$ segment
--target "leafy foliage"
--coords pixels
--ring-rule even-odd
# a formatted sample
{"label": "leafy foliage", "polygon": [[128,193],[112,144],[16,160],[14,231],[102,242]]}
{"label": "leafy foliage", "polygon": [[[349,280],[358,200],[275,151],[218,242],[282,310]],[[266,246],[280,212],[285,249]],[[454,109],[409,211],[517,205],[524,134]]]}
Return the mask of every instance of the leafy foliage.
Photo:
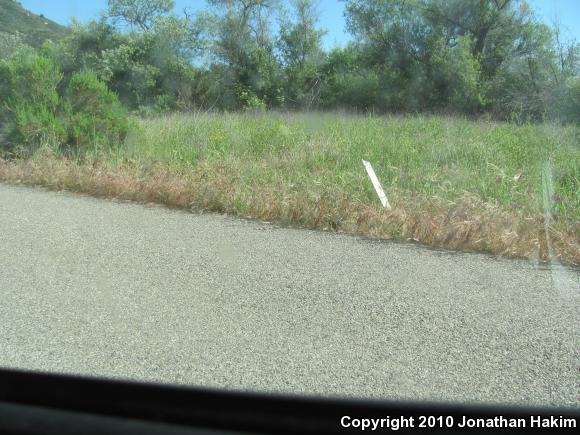
{"label": "leafy foliage", "polygon": [[293,0],[294,16],[294,22],[287,19],[281,22],[279,40],[278,45],[281,53],[282,63],[285,69],[285,98],[291,107],[309,108],[317,104],[319,100],[322,80],[321,67],[324,57],[322,42],[323,31],[317,29],[318,13],[312,0]]}
{"label": "leafy foliage", "polygon": [[67,99],[68,125],[70,144],[76,147],[96,147],[104,145],[117,144],[122,142],[127,131],[127,123],[126,110],[120,103],[116,95],[108,89],[106,85],[97,78],[96,74],[88,71],[74,74],[69,83],[66,95]]}
{"label": "leafy foliage", "polygon": [[109,0],[109,17],[145,31],[150,31],[153,27],[156,19],[161,15],[166,14],[172,10],[175,4],[174,0]]}
{"label": "leafy foliage", "polygon": [[580,123],[580,78],[576,77],[571,79],[564,85],[560,91],[561,93],[558,106],[558,114],[564,121]]}
{"label": "leafy foliage", "polygon": [[[89,70],[115,94],[128,109],[142,115],[177,110],[224,110],[280,108],[297,110],[340,109],[386,113],[415,112],[439,112],[472,115],[487,113],[498,119],[525,121],[557,119],[567,122],[577,122],[580,46],[573,41],[563,42],[558,28],[551,28],[539,22],[525,0],[344,0],[347,29],[354,38],[347,46],[325,51],[322,45],[323,29],[318,27],[317,0],[207,0],[207,8],[192,14],[187,10],[174,14],[174,0],[110,0],[108,11],[99,20],[84,24],[74,23],[67,36],[40,48],[39,53],[57,65],[63,76],[56,86],[62,95],[74,75]],[[0,34],[0,56],[8,56],[26,45],[27,38],[16,35]],[[33,119],[28,113],[23,119]]]}
{"label": "leafy foliage", "polygon": [[24,48],[28,46],[23,40],[21,34],[12,34],[4,32],[0,32],[0,60],[8,57],[18,50]]}
{"label": "leafy foliage", "polygon": [[2,149],[10,151],[20,149],[29,153],[42,146],[54,148],[72,147],[81,151],[101,145],[118,143],[122,140],[127,128],[126,113],[115,95],[92,72],[75,73],[69,81],[68,86],[64,92],[58,93],[65,76],[52,58],[43,56],[28,47],[16,52],[7,59],[0,61],[0,98],[4,104],[0,109],[0,128]]}
{"label": "leafy foliage", "polygon": [[23,145],[33,149],[44,143],[52,144],[61,142],[65,137],[65,128],[58,114],[60,103],[60,98],[56,90],[63,77],[56,64],[49,59],[39,55],[31,49],[25,49],[15,53],[9,58],[0,62],[0,98],[4,103],[0,110],[1,115],[2,147],[11,149],[18,145]]}

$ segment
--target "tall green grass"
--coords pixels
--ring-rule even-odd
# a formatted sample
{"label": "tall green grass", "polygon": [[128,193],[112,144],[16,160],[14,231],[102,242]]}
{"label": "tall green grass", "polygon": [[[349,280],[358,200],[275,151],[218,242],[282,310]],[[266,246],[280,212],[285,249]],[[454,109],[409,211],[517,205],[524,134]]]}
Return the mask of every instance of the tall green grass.
{"label": "tall green grass", "polygon": [[[434,116],[370,117],[323,113],[282,114],[278,113],[246,114],[176,114],[152,118],[133,118],[124,146],[92,148],[84,154],[63,158],[58,149],[43,146],[29,159],[0,160],[0,180],[83,192],[98,196],[160,203],[181,208],[198,208],[317,229],[324,229],[381,238],[410,238],[437,247],[489,252],[502,255],[550,260],[555,257],[569,264],[580,265],[580,126],[520,125]],[[389,211],[383,210],[362,164],[362,158],[371,161],[394,208]]]}
{"label": "tall green grass", "polygon": [[[370,160],[394,207],[416,195],[452,202],[467,192],[503,208],[523,210],[531,214],[544,213],[543,175],[549,163],[555,194],[550,198],[551,210],[555,217],[576,225],[580,217],[580,126],[522,125],[441,117],[372,117],[314,113],[292,114],[268,113],[263,114],[175,114],[149,119],[135,119],[124,148],[119,149],[111,158],[118,163],[130,163],[143,168],[161,164],[177,172],[194,176],[198,165],[216,165],[249,194],[256,188],[266,188],[278,195],[293,192],[301,192],[312,198],[339,194],[355,202],[378,205],[378,201],[360,159]],[[240,203],[238,212],[244,213],[244,205]]]}

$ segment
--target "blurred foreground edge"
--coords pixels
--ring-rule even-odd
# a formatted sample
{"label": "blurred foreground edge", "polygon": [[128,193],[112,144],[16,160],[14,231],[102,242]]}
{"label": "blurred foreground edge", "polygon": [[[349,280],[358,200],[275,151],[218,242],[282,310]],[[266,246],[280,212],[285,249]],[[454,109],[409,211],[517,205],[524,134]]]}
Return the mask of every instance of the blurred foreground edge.
{"label": "blurred foreground edge", "polygon": [[[235,392],[171,385],[156,384],[5,369],[0,369],[0,433],[21,434],[91,434],[95,433],[120,434],[176,434],[259,433],[297,433],[310,434],[350,432],[369,433],[404,433],[417,432],[430,433],[456,431],[467,433],[530,432],[530,428],[480,429],[457,427],[463,418],[486,419],[498,417],[530,420],[531,416],[573,420],[576,428],[563,430],[575,431],[580,418],[580,408],[549,408],[418,402],[405,402],[293,396],[277,394]],[[399,419],[412,417],[415,423],[413,428],[368,427],[363,431],[361,427],[352,428],[352,424],[367,419]],[[447,419],[452,418],[455,423],[454,427],[418,427],[419,416]],[[345,428],[340,421],[351,424]]]}

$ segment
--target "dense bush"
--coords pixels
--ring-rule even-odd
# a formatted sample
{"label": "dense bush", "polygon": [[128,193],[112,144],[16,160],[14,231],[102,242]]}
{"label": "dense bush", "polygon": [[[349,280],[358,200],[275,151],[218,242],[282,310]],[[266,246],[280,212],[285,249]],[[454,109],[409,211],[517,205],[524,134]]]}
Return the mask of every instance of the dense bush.
{"label": "dense bush", "polygon": [[57,66],[49,59],[41,56],[30,49],[25,49],[16,52],[7,59],[0,61],[0,98],[3,103],[0,109],[0,125],[2,136],[1,146],[5,149],[14,149],[18,144],[31,150],[43,144],[55,145],[63,142],[66,138],[66,131],[60,113],[60,98],[56,90],[63,77]]}
{"label": "dense bush", "polygon": [[3,32],[0,31],[0,60],[8,57],[18,50],[26,47],[27,45],[23,40],[21,36],[17,34],[15,35]]}
{"label": "dense bush", "polygon": [[69,144],[79,148],[95,147],[122,143],[127,130],[127,115],[126,110],[121,104],[115,94],[109,90],[105,84],[98,79],[94,72],[81,72],[73,74],[66,91],[66,101],[67,123],[69,138]]}
{"label": "dense bush", "polygon": [[574,79],[570,79],[564,86],[560,96],[558,109],[558,115],[563,121],[580,123],[580,78],[576,78]]}
{"label": "dense bush", "polygon": [[64,76],[57,64],[50,58],[43,56],[31,49],[26,48],[16,52],[8,58],[0,61],[0,99],[2,103],[0,110],[0,145],[4,151],[13,151],[18,148],[27,152],[32,152],[38,147],[46,145],[55,149],[74,148],[81,151],[97,146],[117,144],[122,140],[127,128],[127,115],[117,98],[92,72],[82,72],[73,74],[65,90],[61,92]]}

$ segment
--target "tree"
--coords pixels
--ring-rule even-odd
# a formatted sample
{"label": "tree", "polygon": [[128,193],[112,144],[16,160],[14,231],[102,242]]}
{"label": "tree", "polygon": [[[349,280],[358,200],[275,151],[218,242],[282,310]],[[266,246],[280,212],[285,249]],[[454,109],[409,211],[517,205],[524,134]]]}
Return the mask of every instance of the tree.
{"label": "tree", "polygon": [[235,15],[239,24],[238,30],[243,29],[248,31],[257,45],[264,47],[270,43],[269,36],[269,15],[278,5],[278,0],[207,0],[210,5],[219,10],[225,11],[227,15]]}
{"label": "tree", "polygon": [[407,110],[423,110],[428,107],[427,99],[429,91],[428,65],[434,42],[439,39],[440,29],[432,28],[423,15],[420,0],[348,0],[345,10],[347,29],[354,35],[357,48],[360,53],[360,68],[369,69],[377,76],[379,88],[388,90],[376,104],[386,110],[396,111]]}
{"label": "tree", "polygon": [[536,119],[544,117],[555,102],[556,84],[564,81],[556,63],[569,64],[562,52],[555,50],[552,32],[547,26],[538,22],[526,2],[518,0],[348,0],[345,11],[348,29],[355,37],[356,44],[361,54],[362,66],[377,72],[381,88],[397,90],[382,97],[387,110],[410,110],[443,109],[473,113],[490,106],[499,117],[510,117],[512,112],[519,112],[527,117]]}
{"label": "tree", "polygon": [[525,120],[536,120],[553,117],[560,117],[562,109],[568,100],[569,86],[578,75],[578,70],[574,71],[572,59],[570,66],[565,63],[562,69],[560,53],[555,41],[554,34],[547,25],[538,23],[530,23],[525,29],[514,50],[518,55],[509,55],[498,69],[496,75],[490,83],[489,98],[492,102],[491,108],[498,117],[514,117]]}
{"label": "tree", "polygon": [[274,47],[269,26],[269,18],[277,6],[277,0],[208,0],[213,10],[197,18],[205,24],[206,45],[214,63],[214,73],[219,73],[223,89],[222,103],[228,108],[238,108],[250,102],[260,105],[275,106],[279,104],[282,96],[280,67],[274,54]]}
{"label": "tree", "polygon": [[190,107],[193,103],[194,93],[195,67],[191,64],[201,48],[195,20],[188,16],[182,17],[170,14],[154,17],[150,30],[142,31],[138,28],[130,32],[123,32],[106,18],[86,24],[74,23],[72,33],[54,49],[52,55],[63,67],[67,81],[73,73],[89,69],[95,72],[100,80],[104,81],[108,87],[118,94],[124,104],[133,109],[138,109],[146,107],[165,110]]}
{"label": "tree", "polygon": [[319,14],[313,0],[292,0],[294,11],[294,22],[283,18],[280,23],[280,32],[278,46],[281,53],[286,78],[285,83],[285,95],[288,101],[297,108],[311,107],[319,97],[321,86],[321,73],[320,68],[324,59],[324,53],[322,47],[322,36],[326,33],[316,28]]}
{"label": "tree", "polygon": [[[209,8],[194,15],[185,10],[182,15],[173,14],[174,0],[110,0],[108,14],[99,20],[86,24],[73,23],[72,30],[61,42],[44,44],[37,53],[56,67],[62,76],[54,85],[56,93],[63,95],[74,76],[95,91],[104,83],[130,109],[142,111],[183,110],[193,107],[228,109],[286,107],[300,109],[316,107],[395,112],[442,111],[475,114],[488,109],[498,118],[541,119],[549,117],[576,120],[578,111],[579,45],[563,40],[560,32],[537,21],[525,0],[346,0],[345,15],[348,31],[355,37],[348,46],[325,52],[322,46],[323,31],[318,26],[317,0],[290,0],[291,9],[286,10],[280,0],[207,0]],[[0,58],[22,49],[20,39],[0,33]],[[274,34],[273,19],[278,19],[279,33]],[[34,120],[32,114],[22,114],[22,119]],[[87,70],[97,77],[81,76]],[[51,112],[48,108],[33,116]]]}
{"label": "tree", "polygon": [[428,67],[428,75],[431,86],[431,91],[427,99],[431,107],[457,111],[467,113],[477,113],[485,104],[485,89],[484,84],[481,80],[481,68],[477,57],[473,56],[473,42],[469,36],[459,36],[453,46],[446,44],[443,38],[436,41],[433,45]]}
{"label": "tree", "polygon": [[485,78],[490,78],[494,76],[497,69],[509,55],[513,55],[514,44],[522,37],[526,27],[533,21],[533,16],[529,7],[526,3],[519,0],[424,0],[422,8],[426,17],[433,26],[441,26],[444,30],[448,43],[453,45],[459,36],[469,36],[473,42],[471,50],[472,55],[480,61]]}
{"label": "tree", "polygon": [[143,31],[150,31],[153,27],[156,19],[168,13],[174,8],[175,4],[174,0],[108,0],[108,15],[114,22],[122,22],[132,27],[136,27]]}

